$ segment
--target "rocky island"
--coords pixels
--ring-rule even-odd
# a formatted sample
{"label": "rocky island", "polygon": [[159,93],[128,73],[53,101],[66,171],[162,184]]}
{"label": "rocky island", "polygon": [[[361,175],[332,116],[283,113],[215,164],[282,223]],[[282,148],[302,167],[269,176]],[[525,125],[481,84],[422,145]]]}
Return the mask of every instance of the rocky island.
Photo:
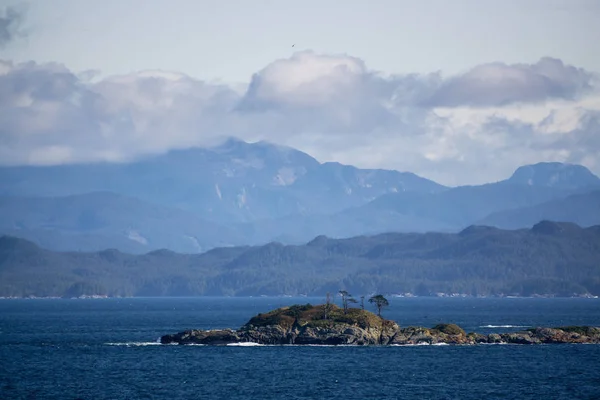
{"label": "rocky island", "polygon": [[409,327],[401,328],[396,322],[388,320],[366,310],[355,308],[341,308],[331,304],[313,306],[306,304],[280,308],[254,317],[237,330],[230,329],[212,330],[187,330],[179,333],[165,335],[160,338],[162,344],[185,344],[224,345],[239,343],[250,343],[276,345],[397,345],[440,344],[538,344],[561,343],[591,343],[600,344],[600,327],[576,326],[553,328],[538,327],[511,333],[491,334],[467,333],[456,324],[439,324],[431,328],[419,327]]}

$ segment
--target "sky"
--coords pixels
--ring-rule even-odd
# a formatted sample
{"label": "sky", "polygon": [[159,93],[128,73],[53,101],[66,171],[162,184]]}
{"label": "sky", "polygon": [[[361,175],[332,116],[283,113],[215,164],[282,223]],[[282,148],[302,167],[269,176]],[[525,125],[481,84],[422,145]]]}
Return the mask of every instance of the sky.
{"label": "sky", "polygon": [[336,161],[364,168],[382,168],[409,171],[447,185],[479,184],[507,178],[519,166],[548,160],[581,164],[600,175],[600,52],[595,49],[600,40],[600,1],[594,0],[434,0],[408,1],[398,0],[348,1],[230,0],[52,0],[20,1],[0,0],[0,163],[6,165],[39,165],[101,161],[120,162],[177,148],[212,145],[232,135],[247,141],[265,140],[303,150],[321,161]]}

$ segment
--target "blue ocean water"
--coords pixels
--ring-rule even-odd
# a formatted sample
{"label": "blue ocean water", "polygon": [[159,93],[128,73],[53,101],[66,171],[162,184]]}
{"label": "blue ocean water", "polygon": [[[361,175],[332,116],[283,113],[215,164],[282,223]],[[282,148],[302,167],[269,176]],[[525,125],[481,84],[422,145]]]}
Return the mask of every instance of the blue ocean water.
{"label": "blue ocean water", "polygon": [[[529,346],[510,345],[370,347],[232,346],[223,347],[160,345],[156,341],[161,335],[191,328],[237,328],[255,314],[285,305],[324,302],[321,298],[129,298],[56,300],[46,299],[0,300],[0,399],[367,399],[600,399],[600,345],[551,345]],[[556,299],[390,298],[390,308],[384,310],[384,316],[405,325],[432,326],[440,322],[456,322],[466,330],[486,333],[512,331],[531,326],[600,325],[600,299]]]}

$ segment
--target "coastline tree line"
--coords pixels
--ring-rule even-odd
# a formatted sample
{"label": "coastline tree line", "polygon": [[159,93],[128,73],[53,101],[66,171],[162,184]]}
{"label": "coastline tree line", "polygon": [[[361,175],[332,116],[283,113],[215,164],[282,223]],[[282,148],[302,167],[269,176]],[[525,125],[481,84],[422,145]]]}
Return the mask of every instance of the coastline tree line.
{"label": "coastline tree line", "polygon": [[[382,309],[389,306],[389,302],[382,294],[378,294],[371,296],[368,300],[369,303],[373,304],[377,311],[377,314],[380,318]],[[342,309],[344,314],[347,314],[349,309],[349,305],[359,303],[347,290],[341,290],[337,293],[340,295],[342,302]],[[332,306],[332,295],[328,292],[326,296],[325,309],[324,319],[328,319],[328,314],[331,310]],[[364,310],[364,297],[366,296],[361,296],[361,309]]]}
{"label": "coastline tree line", "polygon": [[[362,293],[411,294],[418,296],[436,296],[442,294],[461,294],[475,296],[546,296],[600,295],[600,226],[581,228],[573,224],[545,222],[528,229],[510,231],[487,227],[471,227],[457,234],[445,233],[410,234],[394,233],[344,239],[321,238],[302,245],[286,245],[271,243],[265,245],[218,248],[201,254],[180,254],[160,249],[141,255],[126,254],[111,249],[97,252],[54,252],[43,249],[31,242],[13,237],[0,237],[0,297],[74,297],[98,295],[111,297],[148,296],[269,296],[292,295],[318,296],[324,293],[337,293],[340,287],[349,292]],[[356,300],[363,308],[368,299],[349,296],[346,306],[354,305]]]}

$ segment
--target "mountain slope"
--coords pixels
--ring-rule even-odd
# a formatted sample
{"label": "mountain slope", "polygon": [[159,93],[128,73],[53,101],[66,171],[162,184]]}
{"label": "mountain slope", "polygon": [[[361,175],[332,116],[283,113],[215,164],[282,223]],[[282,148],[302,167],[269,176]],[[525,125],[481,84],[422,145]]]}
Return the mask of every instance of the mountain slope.
{"label": "mountain slope", "polygon": [[529,229],[510,231],[490,227],[472,226],[457,234],[441,233],[409,234],[395,233],[336,240],[321,236],[304,245],[286,245],[271,243],[262,246],[221,248],[201,254],[187,255],[162,250],[135,256],[112,250],[88,253],[58,253],[44,250],[27,241],[10,237],[0,237],[0,296],[60,296],[99,295],[121,296],[208,295],[319,295],[344,289],[356,294],[413,292],[422,295],[430,295],[438,292],[486,295],[501,294],[522,295],[545,294],[549,295],[600,294],[600,225],[584,229],[576,225],[544,221]]}
{"label": "mountain slope", "polygon": [[76,250],[85,251],[115,248],[134,253],[141,253],[160,248],[169,248],[177,251],[197,253],[214,247],[244,243],[246,239],[233,230],[202,219],[188,212],[155,205],[136,199],[108,192],[95,192],[86,194],[61,197],[0,197],[0,232],[29,239],[45,247],[58,250]]}
{"label": "mountain slope", "polygon": [[364,205],[327,215],[291,216],[274,220],[259,221],[239,227],[247,234],[265,240],[276,238],[280,240],[296,243],[304,241],[320,234],[338,238],[366,234],[374,234],[388,232],[427,232],[432,231],[455,232],[495,212],[540,204],[553,199],[561,199],[573,192],[564,189],[500,183],[475,186],[466,186],[454,188],[438,193],[405,192],[385,194]]}
{"label": "mountain slope", "polygon": [[[235,244],[260,244],[275,240],[285,243],[303,243],[318,235],[341,237],[399,231],[403,232],[458,231],[469,225],[482,222],[493,225],[514,227],[523,225],[503,225],[503,219],[485,219],[507,210],[526,209],[517,219],[528,220],[528,227],[544,218],[576,222],[585,226],[597,223],[593,213],[554,214],[536,213],[535,206],[576,194],[600,190],[599,179],[583,166],[555,163],[542,163],[520,167],[507,180],[483,185],[448,188],[408,172],[361,169],[333,162],[321,163],[301,151],[264,142],[252,143],[231,139],[217,147],[179,150],[124,164],[94,164],[45,167],[0,167],[0,194],[10,197],[29,197],[19,208],[0,202],[1,232],[25,237],[54,250],[92,250],[107,247],[137,253],[160,247],[185,252],[195,252],[216,246]],[[34,203],[32,197],[61,196],[64,210],[69,210],[67,196],[79,196],[81,200],[71,214]],[[108,196],[95,198],[98,191],[108,191],[147,204],[137,207],[132,204],[113,207]],[[152,209],[147,203],[160,205],[179,216],[170,216]],[[95,226],[93,220],[100,211],[108,226]],[[29,221],[26,227],[20,226],[21,221]],[[535,213],[530,219],[527,212]]]}
{"label": "mountain slope", "polygon": [[95,164],[29,167],[0,167],[0,195],[27,196],[61,196],[99,191],[109,191],[151,202],[190,211],[204,218],[223,223],[239,223],[271,218],[277,218],[296,213],[309,214],[320,212],[329,213],[362,204],[382,194],[402,190],[433,192],[444,190],[443,186],[410,173],[379,170],[361,170],[353,167],[330,163],[321,164],[309,155],[294,149],[264,142],[252,143],[231,139],[221,145],[211,148],[195,148],[175,151],[124,164]]}
{"label": "mountain slope", "polygon": [[544,162],[535,164],[519,167],[510,178],[505,181],[507,183],[550,187],[566,189],[571,189],[595,187],[600,187],[600,179],[589,171],[586,167],[580,165],[568,164],[556,162]]}
{"label": "mountain slope", "polygon": [[477,222],[478,224],[495,226],[506,229],[513,229],[530,227],[542,220],[567,221],[575,223],[581,226],[588,226],[600,224],[600,189],[587,193],[572,195],[562,199],[558,199],[527,207],[497,212],[486,217]]}
{"label": "mountain slope", "polygon": [[[542,176],[549,170],[547,162],[518,168],[511,178],[499,182],[474,186],[463,186],[440,191],[421,192],[408,190],[384,194],[365,204],[328,214],[324,213],[309,215],[292,215],[282,218],[256,221],[239,227],[242,231],[262,241],[275,240],[291,243],[300,243],[318,235],[340,237],[388,232],[427,232],[431,231],[456,232],[471,224],[482,223],[507,227],[515,227],[524,225],[502,225],[499,219],[490,220],[484,219],[489,215],[505,211],[530,207],[533,213],[535,206],[549,201],[562,199],[575,193],[586,193],[597,186],[589,186],[598,179],[584,167],[554,163],[550,163],[550,170],[563,171],[570,181],[566,182],[556,179],[552,181],[556,184],[551,186],[548,181],[540,178],[523,183],[514,177],[522,176],[522,171],[528,171],[535,176]],[[582,212],[578,214],[562,214],[560,218],[554,218],[554,214],[548,214],[545,218],[576,222],[586,226],[598,223],[593,212],[588,214]],[[539,214],[539,218],[531,218],[529,226],[542,220],[545,214]]]}

